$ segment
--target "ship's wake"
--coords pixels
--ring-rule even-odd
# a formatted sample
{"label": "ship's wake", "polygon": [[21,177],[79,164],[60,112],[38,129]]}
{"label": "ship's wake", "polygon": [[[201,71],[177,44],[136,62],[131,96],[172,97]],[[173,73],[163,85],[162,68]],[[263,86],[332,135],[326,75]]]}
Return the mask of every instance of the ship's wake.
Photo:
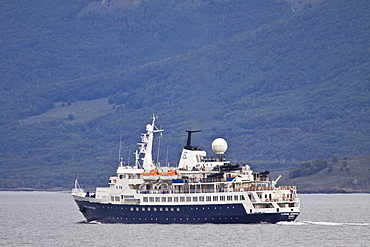
{"label": "ship's wake", "polygon": [[363,223],[347,222],[343,223],[335,222],[322,222],[308,221],[304,221],[300,222],[299,221],[295,222],[279,222],[276,224],[281,225],[314,225],[331,226],[370,226],[370,223]]}

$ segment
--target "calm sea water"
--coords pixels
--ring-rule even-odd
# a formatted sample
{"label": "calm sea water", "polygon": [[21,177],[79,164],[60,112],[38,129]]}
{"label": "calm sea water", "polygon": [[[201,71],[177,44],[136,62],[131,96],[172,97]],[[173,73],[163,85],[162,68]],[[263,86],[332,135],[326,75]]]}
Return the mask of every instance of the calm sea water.
{"label": "calm sea water", "polygon": [[100,224],[84,223],[84,219],[69,193],[57,192],[0,192],[0,246],[140,246],[213,246],[310,246],[370,246],[370,194],[321,194],[301,195],[301,214],[295,223],[263,224],[243,225],[245,224],[227,225],[206,224],[200,225],[168,225],[146,224],[139,225],[111,224]]}

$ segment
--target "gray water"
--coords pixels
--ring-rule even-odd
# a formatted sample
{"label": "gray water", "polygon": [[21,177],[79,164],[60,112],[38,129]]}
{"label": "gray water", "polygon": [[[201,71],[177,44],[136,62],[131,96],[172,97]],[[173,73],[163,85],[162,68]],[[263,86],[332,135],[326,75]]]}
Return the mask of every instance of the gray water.
{"label": "gray water", "polygon": [[233,246],[289,246],[293,247],[302,246],[370,246],[370,194],[319,194],[301,195],[301,214],[294,223],[263,224],[244,225],[246,224],[226,225],[207,224],[199,225],[182,225],[134,224],[130,225],[120,224],[100,224],[86,223],[69,193],[57,192],[0,192],[0,246],[141,246]]}

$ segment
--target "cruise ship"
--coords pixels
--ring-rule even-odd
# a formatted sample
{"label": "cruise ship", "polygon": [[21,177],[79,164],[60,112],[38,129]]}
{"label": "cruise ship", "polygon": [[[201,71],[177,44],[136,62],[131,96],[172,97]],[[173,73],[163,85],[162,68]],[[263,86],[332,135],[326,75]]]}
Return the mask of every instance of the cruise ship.
{"label": "cruise ship", "polygon": [[76,178],[72,194],[81,212],[88,222],[94,221],[104,223],[152,223],[167,224],[174,223],[178,224],[223,223],[276,223],[282,221],[294,221],[300,213],[300,202],[295,186],[276,186],[281,176],[270,182],[268,171],[253,172],[249,165],[233,164],[224,158],[229,144],[222,138],[217,138],[211,144],[214,154],[212,158],[208,157],[205,151],[196,146],[191,145],[191,136],[200,130],[187,130],[187,140],[180,157],[177,167],[162,167],[153,161],[152,152],[154,134],[164,131],[155,126],[156,117],[153,116],[151,123],[146,125],[146,133],[142,134],[138,149],[135,153],[135,165],[125,164],[121,158],[117,170],[116,175],[109,178],[109,187],[97,187],[95,192],[85,192],[80,186]]}

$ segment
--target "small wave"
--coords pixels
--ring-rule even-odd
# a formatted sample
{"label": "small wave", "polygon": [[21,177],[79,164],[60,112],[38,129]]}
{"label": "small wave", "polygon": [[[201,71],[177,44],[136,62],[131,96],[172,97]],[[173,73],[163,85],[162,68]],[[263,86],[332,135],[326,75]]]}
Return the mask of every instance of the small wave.
{"label": "small wave", "polygon": [[281,225],[314,225],[331,226],[343,226],[347,225],[352,226],[370,226],[370,223],[358,223],[350,222],[346,223],[330,222],[320,222],[308,221],[304,221],[302,222],[279,222],[276,224]]}
{"label": "small wave", "polygon": [[89,223],[85,220],[83,220],[75,223],[79,224],[85,224]]}
{"label": "small wave", "polygon": [[87,223],[91,224],[103,224],[101,222],[95,221],[91,221]]}

